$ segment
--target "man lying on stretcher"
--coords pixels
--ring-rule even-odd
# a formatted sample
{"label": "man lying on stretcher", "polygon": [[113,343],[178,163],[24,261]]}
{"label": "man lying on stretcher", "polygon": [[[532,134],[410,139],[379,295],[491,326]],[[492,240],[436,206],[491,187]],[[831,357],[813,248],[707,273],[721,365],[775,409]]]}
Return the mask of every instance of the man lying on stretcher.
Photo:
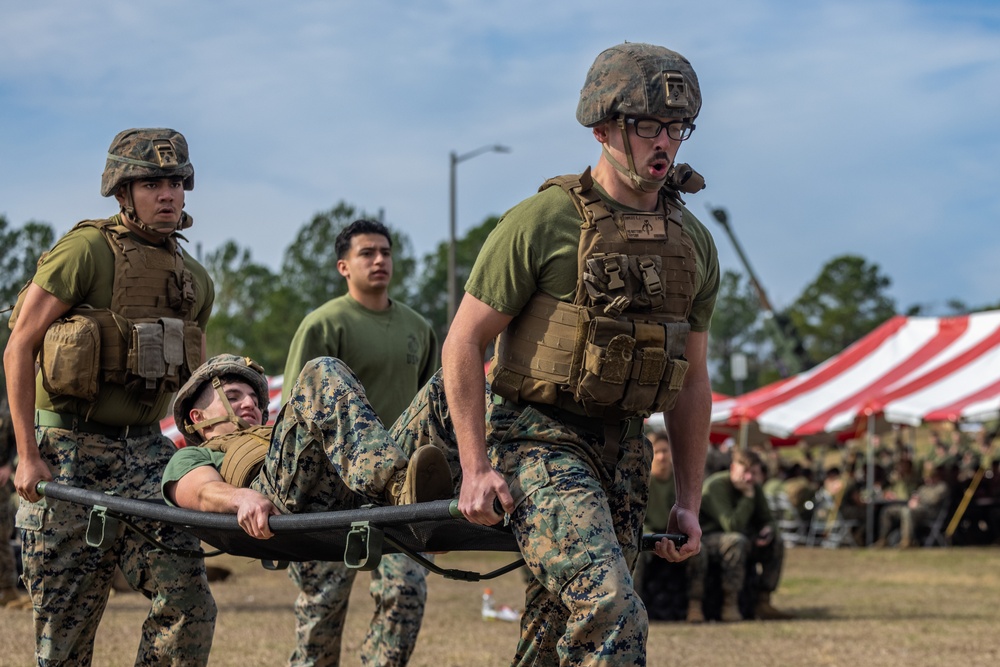
{"label": "man lying on stretcher", "polygon": [[174,406],[175,421],[190,446],[179,449],[165,468],[162,481],[162,494],[169,504],[200,511],[236,514],[240,527],[250,535],[262,539],[272,537],[267,517],[279,514],[355,509],[363,505],[402,505],[454,497],[460,482],[459,462],[439,374],[433,377],[389,430],[384,427],[369,404],[359,380],[341,360],[324,356],[306,363],[273,426],[268,426],[268,385],[261,366],[246,357],[224,354],[212,358],[196,370],[178,393]]}

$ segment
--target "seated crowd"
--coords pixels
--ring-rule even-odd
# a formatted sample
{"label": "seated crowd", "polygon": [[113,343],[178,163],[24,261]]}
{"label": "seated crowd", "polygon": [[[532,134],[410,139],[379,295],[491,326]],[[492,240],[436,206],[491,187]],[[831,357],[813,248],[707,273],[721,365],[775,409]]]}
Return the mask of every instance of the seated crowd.
{"label": "seated crowd", "polygon": [[[635,574],[636,586],[653,620],[722,621],[785,619],[791,616],[770,603],[779,583],[786,545],[801,544],[895,546],[904,548],[932,542],[934,529],[940,536],[971,482],[975,491],[960,526],[972,526],[987,534],[978,538],[989,544],[999,539],[996,507],[1000,492],[997,457],[991,455],[992,434],[981,432],[968,441],[955,429],[946,437],[932,431],[928,456],[919,459],[900,431],[890,446],[877,437],[873,443],[872,490],[868,492],[867,444],[839,446],[836,450],[802,445],[781,455],[773,448],[732,449],[731,443],[713,443],[708,448],[700,519],[703,530],[701,555],[683,563],[665,563],[646,554],[639,561]],[[675,496],[669,445],[663,432],[648,434],[654,449],[644,533],[664,533]],[[843,526],[842,542],[811,541],[814,532],[829,528],[835,521]],[[875,510],[874,534],[866,540],[866,516],[870,499]],[[799,526],[798,532],[788,532],[790,526]]]}

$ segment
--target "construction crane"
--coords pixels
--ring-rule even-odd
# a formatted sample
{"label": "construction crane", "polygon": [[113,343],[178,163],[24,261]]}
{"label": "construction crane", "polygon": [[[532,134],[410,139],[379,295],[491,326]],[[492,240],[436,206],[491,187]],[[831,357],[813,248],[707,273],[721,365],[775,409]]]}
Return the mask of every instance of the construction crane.
{"label": "construction crane", "polygon": [[723,208],[707,205],[708,209],[717,222],[721,225],[729,237],[737,254],[747,273],[752,287],[757,296],[764,314],[765,326],[772,335],[775,345],[775,355],[779,372],[783,378],[807,369],[811,365],[808,361],[802,341],[794,325],[786,315],[775,312],[759,279],[753,269],[742,247],[731,228],[727,211]]}

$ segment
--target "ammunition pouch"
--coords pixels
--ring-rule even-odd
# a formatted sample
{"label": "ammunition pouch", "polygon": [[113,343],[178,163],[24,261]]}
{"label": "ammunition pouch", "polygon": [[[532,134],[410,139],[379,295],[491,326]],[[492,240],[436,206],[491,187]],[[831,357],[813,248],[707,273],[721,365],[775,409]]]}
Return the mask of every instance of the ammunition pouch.
{"label": "ammunition pouch", "polygon": [[495,363],[491,371],[491,388],[494,393],[517,403],[529,402],[556,406],[573,413],[614,418],[671,409],[682,386],[689,363],[682,357],[690,325],[686,322],[647,322],[593,315],[588,310],[540,293],[533,297],[523,311],[498,338]]}
{"label": "ammunition pouch", "polygon": [[55,396],[68,396],[92,402],[97,398],[101,381],[120,384],[137,393],[143,402],[152,402],[162,393],[174,393],[200,364],[202,331],[195,323],[167,317],[130,321],[106,309],[89,309],[79,308],[53,323],[46,332],[40,355],[43,384],[46,391]]}
{"label": "ammunition pouch", "polygon": [[626,413],[638,414],[667,410],[673,407],[688,367],[688,362],[680,356],[690,327],[686,322],[666,323],[646,323],[595,317],[588,324],[578,379],[569,385],[574,391],[574,398],[590,413],[601,414],[607,407],[618,407]]}

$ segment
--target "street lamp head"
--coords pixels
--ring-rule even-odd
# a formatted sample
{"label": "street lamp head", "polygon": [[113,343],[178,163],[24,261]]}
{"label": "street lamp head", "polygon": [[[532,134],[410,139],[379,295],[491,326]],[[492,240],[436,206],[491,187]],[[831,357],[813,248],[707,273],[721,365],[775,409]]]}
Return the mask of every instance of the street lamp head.
{"label": "street lamp head", "polygon": [[511,149],[506,146],[497,144],[493,146],[493,151],[499,153],[510,153]]}
{"label": "street lamp head", "polygon": [[716,208],[708,207],[711,213],[718,223],[724,226],[728,226],[728,216],[727,212],[724,208],[720,207],[714,207]]}

